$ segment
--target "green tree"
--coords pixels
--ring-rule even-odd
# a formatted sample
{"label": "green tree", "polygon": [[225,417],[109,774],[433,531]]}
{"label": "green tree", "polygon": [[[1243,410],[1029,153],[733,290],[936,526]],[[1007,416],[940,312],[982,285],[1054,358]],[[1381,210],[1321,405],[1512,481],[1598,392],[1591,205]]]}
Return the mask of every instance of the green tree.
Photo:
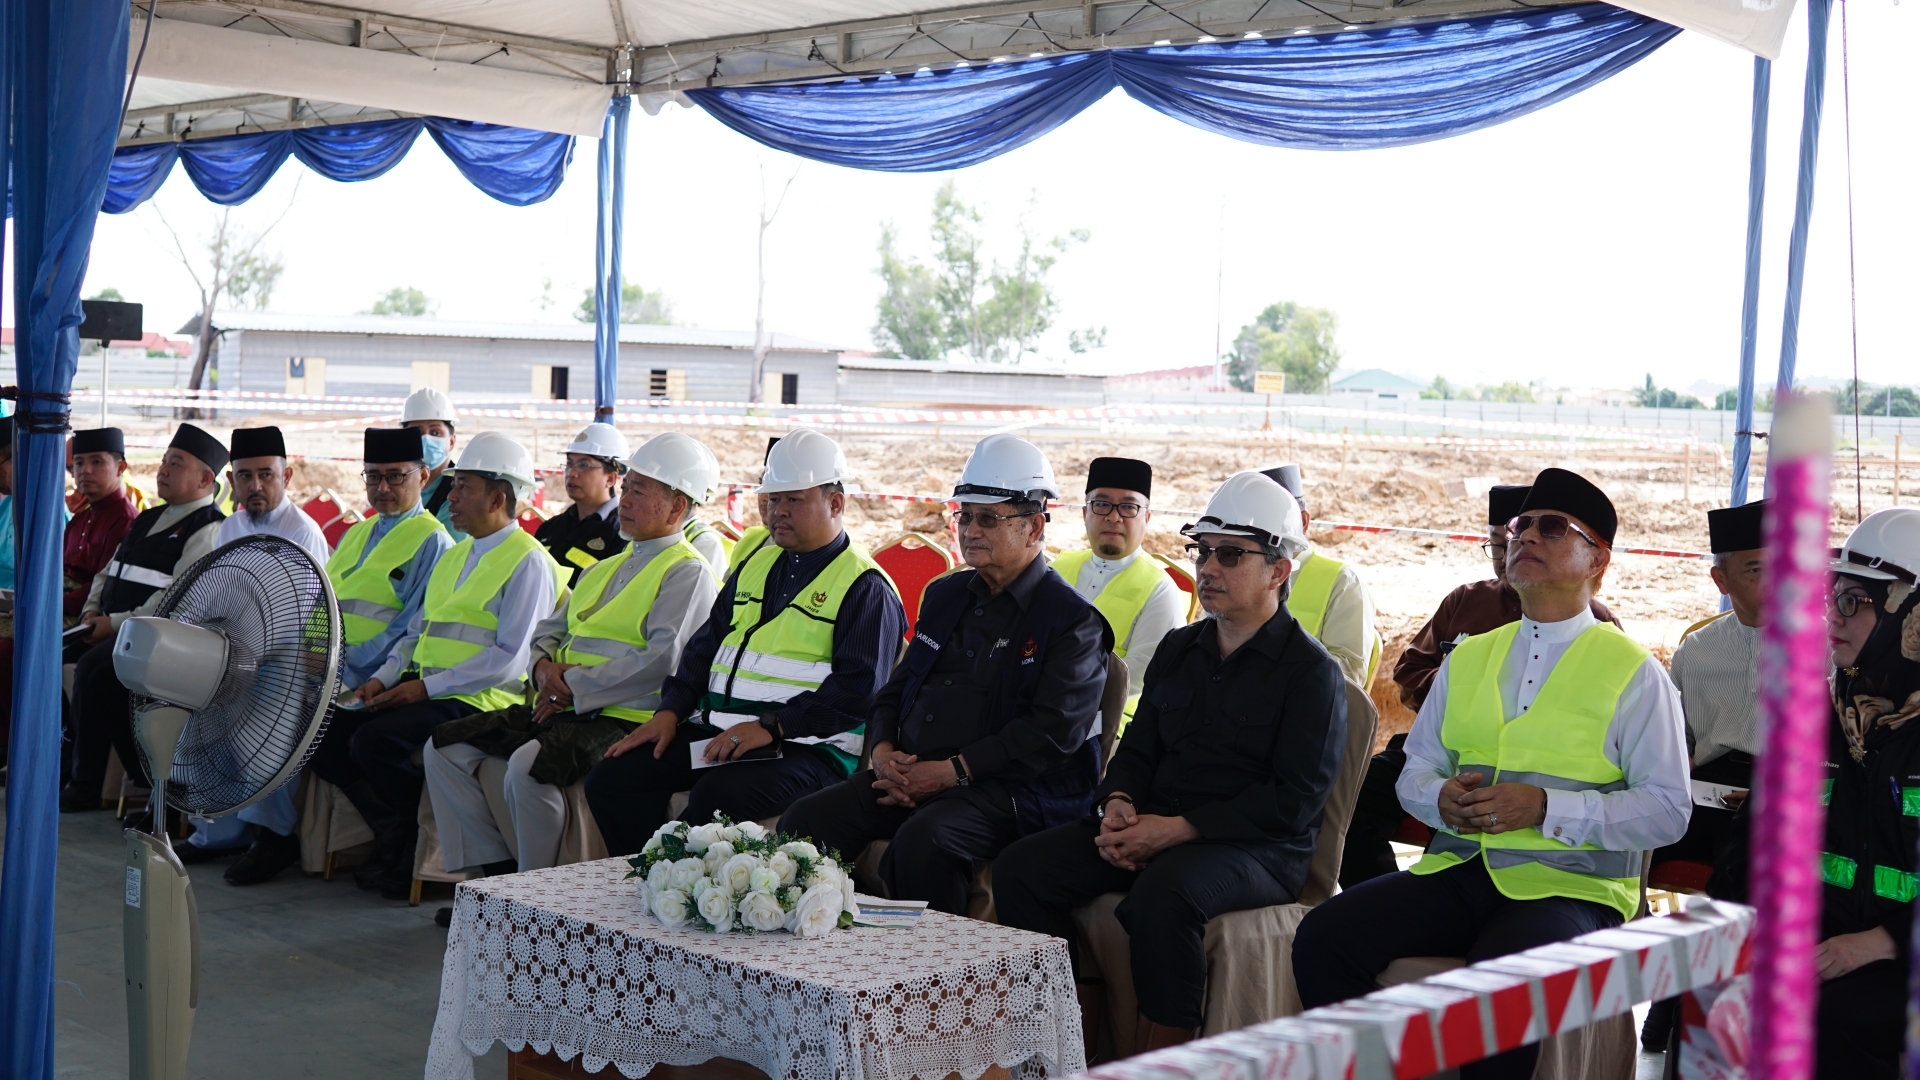
{"label": "green tree", "polygon": [[1897,417],[1920,417],[1920,397],[1909,387],[1884,387],[1863,403],[1862,412],[1867,415]]}
{"label": "green tree", "polygon": [[1533,403],[1535,399],[1532,387],[1525,384],[1510,381],[1494,386],[1481,386],[1480,391],[1480,399],[1489,402],[1514,403]]}
{"label": "green tree", "polygon": [[[674,316],[672,303],[663,290],[648,291],[642,286],[626,280],[623,275],[621,284],[620,322],[624,324],[674,325]],[[597,304],[594,290],[590,288],[584,291],[583,298],[573,315],[578,322],[591,323],[597,319]]]}
{"label": "green tree", "polygon": [[936,360],[947,351],[945,311],[941,301],[942,284],[939,273],[919,261],[902,257],[896,249],[896,232],[891,222],[883,224],[879,248],[881,263],[878,271],[884,286],[878,305],[876,323],[872,331],[875,343],[882,351],[903,358],[921,360]]}
{"label": "green tree", "polygon": [[1703,403],[1691,395],[1684,395],[1673,389],[1658,387],[1649,372],[1642,387],[1635,391],[1635,402],[1644,407],[1694,409],[1703,408]]}
{"label": "green tree", "polygon": [[429,315],[437,308],[437,304],[418,288],[409,286],[395,286],[380,297],[363,314],[412,317],[423,317]]}
{"label": "green tree", "polygon": [[86,299],[101,301],[124,302],[124,297],[118,289],[113,287],[107,287],[100,290],[93,296]]}
{"label": "green tree", "polygon": [[1089,238],[1088,230],[1081,229],[1045,242],[1041,253],[1035,251],[1035,239],[1023,219],[1020,254],[1008,269],[995,264],[987,283],[989,297],[980,307],[980,320],[987,343],[986,358],[1002,362],[1016,361],[1023,355],[1037,351],[1039,338],[1052,326],[1059,304],[1045,278],[1066,249]]}
{"label": "green tree", "polygon": [[229,294],[236,303],[262,311],[269,306],[272,294],[285,268],[278,254],[269,254],[257,250],[243,253],[235,264],[228,289]]}
{"label": "green tree", "polygon": [[1422,390],[1420,394],[1421,399],[1434,400],[1452,400],[1456,395],[1455,387],[1443,376],[1436,376],[1428,388]]}
{"label": "green tree", "polygon": [[1302,393],[1323,392],[1343,356],[1336,342],[1337,316],[1328,309],[1302,306],[1291,300],[1268,305],[1253,322],[1242,327],[1229,354],[1229,376],[1235,388],[1251,391],[1256,370],[1285,371],[1288,387]]}

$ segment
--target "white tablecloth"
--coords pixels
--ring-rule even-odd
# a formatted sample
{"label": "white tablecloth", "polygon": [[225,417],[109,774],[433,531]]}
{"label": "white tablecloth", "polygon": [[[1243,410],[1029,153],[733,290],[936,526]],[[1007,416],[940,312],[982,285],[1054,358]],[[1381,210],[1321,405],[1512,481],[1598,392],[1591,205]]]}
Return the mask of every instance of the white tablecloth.
{"label": "white tablecloth", "polygon": [[473,1075],[472,1060],[497,1040],[516,1050],[528,1045],[595,1070],[611,1062],[628,1078],[644,1077],[656,1064],[693,1065],[720,1056],[748,1062],[778,1080],[939,1080],[954,1072],[969,1080],[998,1064],[1020,1077],[1065,1076],[1085,1070],[1079,1012],[1067,946],[1063,940],[930,911],[914,930],[851,929],[804,941],[787,934],[724,934],[667,929],[640,911],[636,881],[624,881],[625,860],[610,859],[463,883],[458,887],[426,1077],[465,1080]]}

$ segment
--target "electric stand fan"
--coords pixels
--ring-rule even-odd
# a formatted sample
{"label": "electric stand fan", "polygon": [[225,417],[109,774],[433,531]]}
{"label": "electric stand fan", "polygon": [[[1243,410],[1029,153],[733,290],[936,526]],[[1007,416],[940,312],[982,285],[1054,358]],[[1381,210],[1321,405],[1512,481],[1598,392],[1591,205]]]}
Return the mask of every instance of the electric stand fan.
{"label": "electric stand fan", "polygon": [[206,818],[234,813],[268,796],[289,781],[317,745],[330,717],[340,655],[341,625],[336,602],[322,567],[300,547],[275,535],[253,535],[225,545],[198,561],[166,590],[153,617],[129,617],[118,631],[113,656],[116,675],[132,693],[132,727],[153,786],[151,819],[160,835],[128,830],[124,938],[131,1080],[182,1080],[199,987],[198,921],[191,883],[166,834],[166,806]]}

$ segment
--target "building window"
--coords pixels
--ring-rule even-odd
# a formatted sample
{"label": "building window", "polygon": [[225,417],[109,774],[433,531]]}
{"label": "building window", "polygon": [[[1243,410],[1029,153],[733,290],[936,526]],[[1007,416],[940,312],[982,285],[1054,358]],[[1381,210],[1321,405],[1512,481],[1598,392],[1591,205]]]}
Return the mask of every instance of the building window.
{"label": "building window", "polygon": [[669,396],[668,389],[668,369],[652,369],[649,374],[648,395],[655,398],[665,398]]}
{"label": "building window", "polygon": [[798,404],[798,391],[799,377],[797,373],[782,373],[780,377],[781,381],[780,400],[782,404]]}
{"label": "building window", "polygon": [[570,368],[563,366],[553,366],[550,371],[549,386],[550,400],[567,400],[569,396],[569,380]]}

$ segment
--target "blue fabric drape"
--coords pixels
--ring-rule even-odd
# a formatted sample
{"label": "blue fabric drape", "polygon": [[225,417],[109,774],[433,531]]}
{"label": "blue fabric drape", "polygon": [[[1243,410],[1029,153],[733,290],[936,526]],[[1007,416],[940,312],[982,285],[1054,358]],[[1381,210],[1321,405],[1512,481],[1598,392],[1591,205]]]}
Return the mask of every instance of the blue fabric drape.
{"label": "blue fabric drape", "polygon": [[[1741,321],[1741,341],[1730,506],[1740,506],[1747,502],[1751,458],[1763,218],[1766,174],[1767,130],[1769,120],[1771,61],[1757,55],[1754,60],[1749,186],[1749,208],[1746,237],[1745,272]],[[1730,609],[1730,600],[1723,597],[1723,610]]]}
{"label": "blue fabric drape", "polygon": [[907,172],[957,169],[996,157],[1049,132],[1118,86],[1141,104],[1203,129],[1264,145],[1318,149],[1358,149],[1404,145],[1458,135],[1529,113],[1594,85],[1636,62],[1680,32],[1676,27],[1605,4],[1320,35],[1075,54],[1052,58],[801,85],[695,89],[688,96],[724,124],[757,141],[811,159],[858,168]]}
{"label": "blue fabric drape", "polygon": [[423,130],[427,132],[463,175],[490,197],[521,207],[546,200],[559,188],[571,159],[575,139],[567,135],[443,118],[406,118],[126,147],[115,152],[104,211],[123,214],[144,202],[158,190],[178,160],[203,196],[222,205],[238,205],[256,195],[291,155],[319,175],[341,181],[369,180],[385,174],[405,156]]}
{"label": "blue fabric drape", "polygon": [[1809,40],[1799,152],[1795,211],[1790,238],[1781,348],[1776,387],[1776,403],[1793,389],[1797,360],[1798,330],[1808,236],[1813,201],[1819,136],[1823,109],[1829,22],[1832,0],[1808,0],[1807,9]]}
{"label": "blue fabric drape", "polygon": [[21,398],[16,414],[15,469],[19,585],[15,597],[14,695],[4,865],[0,870],[0,1075],[25,1080],[49,1080],[54,1073],[52,996],[60,728],[60,606],[66,403],[78,357],[77,331],[83,319],[80,294],[117,134],[128,51],[129,5],[123,0],[0,0],[12,121],[8,136],[14,204],[16,371]]}
{"label": "blue fabric drape", "polygon": [[623,252],[626,148],[632,98],[622,95],[612,99],[604,121],[597,162],[596,307],[594,388],[596,421],[613,423],[617,390],[623,275]]}

